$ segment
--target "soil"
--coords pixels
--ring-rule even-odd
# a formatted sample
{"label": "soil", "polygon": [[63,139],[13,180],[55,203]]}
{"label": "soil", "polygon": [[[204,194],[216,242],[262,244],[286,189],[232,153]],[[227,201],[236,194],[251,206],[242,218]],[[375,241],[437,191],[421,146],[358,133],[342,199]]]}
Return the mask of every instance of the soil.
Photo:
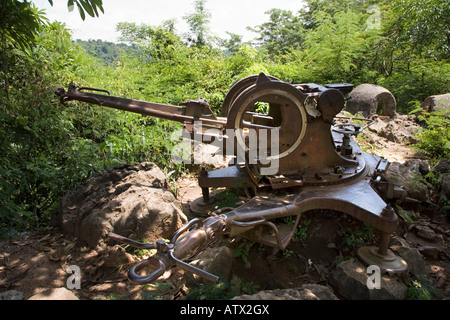
{"label": "soil", "polygon": [[[0,241],[0,293],[14,289],[22,292],[26,299],[49,288],[67,287],[69,274],[65,272],[70,265],[79,266],[82,271],[81,289],[72,291],[80,300],[111,299],[143,299],[155,292],[164,299],[179,299],[184,297],[186,290],[182,282],[182,272],[176,268],[164,275],[165,278],[171,276],[168,288],[162,288],[151,285],[144,287],[131,284],[126,278],[127,264],[114,259],[114,251],[124,251],[123,247],[115,245],[107,258],[102,254],[79,244],[76,240],[68,238],[57,228],[44,231],[28,232],[17,238]],[[297,288],[304,284],[311,283],[327,285],[327,277],[339,261],[354,256],[356,241],[351,241],[342,232],[347,226],[353,229],[364,230],[362,223],[347,215],[332,211],[312,211],[302,215],[300,229],[308,232],[299,235],[291,242],[286,251],[273,254],[271,249],[255,244],[249,249],[247,262],[241,257],[235,257],[233,263],[233,275],[247,283],[251,283],[260,290],[266,290],[278,288]],[[447,291],[443,298],[450,298],[448,291],[450,280],[450,264],[448,240],[449,221],[441,217],[430,215],[428,211],[421,219],[430,222],[436,222],[445,233],[441,247],[446,256],[431,260],[425,260],[431,273],[431,284],[443,292]],[[189,204],[202,195],[194,177],[182,178],[178,183],[178,197],[188,218],[195,217],[189,210]],[[413,152],[406,146],[380,139],[377,150],[391,161],[401,161],[413,156]],[[436,245],[417,236],[404,220],[399,219],[401,223],[396,234],[406,239],[412,247]],[[377,245],[377,234],[372,240],[365,238],[365,245]],[[235,248],[241,243],[238,239],[229,245]],[[139,261],[137,257],[130,255],[130,262]]]}

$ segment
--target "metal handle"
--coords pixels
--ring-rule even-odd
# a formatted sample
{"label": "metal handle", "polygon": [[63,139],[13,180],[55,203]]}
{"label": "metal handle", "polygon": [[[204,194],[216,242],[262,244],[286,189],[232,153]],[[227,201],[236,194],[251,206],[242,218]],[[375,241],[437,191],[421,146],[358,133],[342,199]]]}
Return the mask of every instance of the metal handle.
{"label": "metal handle", "polygon": [[[177,266],[185,270],[193,273],[210,281],[215,282],[219,282],[219,277],[205,271],[189,264],[179,259],[177,256],[178,254],[182,259],[185,253],[195,249],[205,242],[208,237],[206,231],[202,229],[197,229],[192,231],[181,239],[183,241],[178,241],[179,237],[193,226],[201,227],[204,223],[198,219],[193,219],[177,231],[173,237],[172,242],[168,244],[163,240],[158,240],[154,243],[143,243],[109,232],[108,237],[120,242],[128,244],[136,248],[145,249],[156,249],[157,251],[154,255],[133,265],[128,272],[128,277],[131,282],[135,284],[144,284],[156,281],[167,270],[173,266]],[[151,269],[150,275],[140,275],[139,273],[145,269]],[[182,250],[175,253],[175,249],[176,243]]]}
{"label": "metal handle", "polygon": [[[132,266],[128,272],[128,278],[132,283],[137,284],[143,284],[150,283],[158,279],[166,271],[166,267],[162,261],[151,256],[150,258],[143,260]],[[137,273],[145,268],[151,268],[155,270],[149,275],[142,276]]]}

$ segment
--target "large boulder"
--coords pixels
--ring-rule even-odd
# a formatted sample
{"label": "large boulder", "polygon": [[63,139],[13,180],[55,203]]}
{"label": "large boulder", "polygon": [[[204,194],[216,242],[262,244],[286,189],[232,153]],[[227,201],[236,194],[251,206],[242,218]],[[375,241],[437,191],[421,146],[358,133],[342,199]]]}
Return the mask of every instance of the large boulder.
{"label": "large boulder", "polygon": [[390,276],[386,274],[380,275],[380,288],[370,288],[367,284],[369,276],[367,272],[367,267],[359,261],[355,259],[351,259],[337,265],[336,269],[330,274],[330,283],[344,299],[355,300],[404,300],[407,296],[407,287],[397,276]]}
{"label": "large boulder", "polygon": [[446,110],[450,108],[450,93],[445,94],[429,96],[422,102],[421,106],[421,109],[426,112],[430,112]]}
{"label": "large boulder", "polygon": [[162,238],[171,238],[178,228],[188,221],[181,210],[181,205],[172,192],[168,190],[166,178],[162,171],[153,163],[142,163],[134,165],[119,165],[93,176],[63,197],[59,214],[59,221],[63,232],[82,241],[92,248],[102,246],[106,240],[107,233],[112,232],[139,240],[145,239],[152,242]]}

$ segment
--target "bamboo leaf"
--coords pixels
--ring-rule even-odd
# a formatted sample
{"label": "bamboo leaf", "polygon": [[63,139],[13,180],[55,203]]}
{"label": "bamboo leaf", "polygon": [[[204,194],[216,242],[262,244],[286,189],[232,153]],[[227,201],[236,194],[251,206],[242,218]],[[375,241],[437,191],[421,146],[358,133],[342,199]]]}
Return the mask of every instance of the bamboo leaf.
{"label": "bamboo leaf", "polygon": [[83,9],[81,5],[77,2],[77,6],[79,11],[79,13],[83,21],[85,20],[85,14]]}
{"label": "bamboo leaf", "polygon": [[68,4],[67,4],[69,12],[72,12],[74,9],[74,1],[72,0],[68,0]]}
{"label": "bamboo leaf", "polygon": [[79,1],[84,9],[91,17],[95,17],[94,12],[91,6],[87,1],[83,0],[79,0]]}

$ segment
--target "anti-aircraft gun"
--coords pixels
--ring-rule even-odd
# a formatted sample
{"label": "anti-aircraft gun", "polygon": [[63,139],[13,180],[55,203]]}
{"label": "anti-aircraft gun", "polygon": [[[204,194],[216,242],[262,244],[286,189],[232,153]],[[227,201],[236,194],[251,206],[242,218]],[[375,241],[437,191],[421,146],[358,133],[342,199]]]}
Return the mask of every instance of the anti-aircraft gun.
{"label": "anti-aircraft gun", "polygon": [[[192,139],[210,143],[215,140],[224,156],[232,156],[234,161],[226,168],[209,171],[202,169],[198,176],[198,183],[202,190],[203,195],[200,205],[209,205],[214,200],[209,193],[210,188],[244,188],[253,198],[236,208],[226,208],[212,213],[204,219],[195,218],[178,230],[170,241],[159,240],[154,243],[146,244],[112,233],[108,237],[138,248],[158,250],[154,255],[132,266],[128,274],[130,281],[139,284],[154,282],[170,267],[177,266],[212,281],[219,281],[218,277],[182,261],[202,245],[218,237],[241,237],[272,247],[274,251],[283,250],[288,246],[299,223],[302,213],[313,210],[328,209],[344,213],[370,225],[380,232],[378,247],[360,247],[356,255],[366,264],[379,266],[382,271],[401,273],[407,269],[407,264],[388,248],[390,238],[397,228],[397,216],[390,204],[405,197],[404,190],[385,181],[384,175],[390,164],[385,158],[363,152],[353,138],[371,123],[369,119],[360,119],[359,124],[348,122],[348,118],[337,116],[345,106],[345,95],[353,90],[353,85],[344,83],[325,85],[288,83],[262,73],[244,78],[233,85],[224,99],[221,116],[216,116],[206,102],[201,99],[188,101],[178,106],[114,97],[104,90],[70,86],[67,92],[62,88],[55,91],[63,103],[75,100],[128,111],[183,123],[184,129]],[[294,225],[277,224],[280,218],[293,217]],[[150,269],[150,275],[141,275],[143,269]]]}

